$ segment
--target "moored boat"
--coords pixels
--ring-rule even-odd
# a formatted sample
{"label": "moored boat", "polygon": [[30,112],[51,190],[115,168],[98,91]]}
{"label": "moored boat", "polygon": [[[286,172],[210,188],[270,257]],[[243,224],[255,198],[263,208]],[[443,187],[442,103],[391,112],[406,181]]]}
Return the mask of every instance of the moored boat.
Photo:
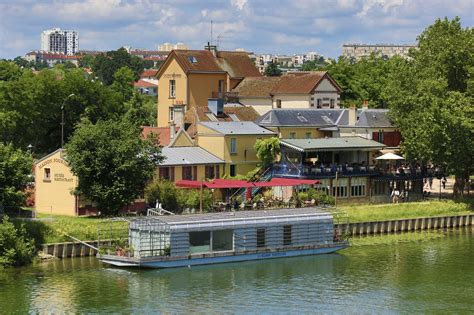
{"label": "moored boat", "polygon": [[[321,208],[314,207],[310,208],[248,211],[182,215],[150,216],[127,219],[125,233],[120,238],[115,232],[110,235],[103,235],[99,243],[99,259],[103,262],[114,266],[131,267],[168,268],[230,262],[234,262],[331,253],[347,247],[348,243],[339,239],[334,233],[334,219],[331,213]],[[116,231],[110,227],[109,231]]]}

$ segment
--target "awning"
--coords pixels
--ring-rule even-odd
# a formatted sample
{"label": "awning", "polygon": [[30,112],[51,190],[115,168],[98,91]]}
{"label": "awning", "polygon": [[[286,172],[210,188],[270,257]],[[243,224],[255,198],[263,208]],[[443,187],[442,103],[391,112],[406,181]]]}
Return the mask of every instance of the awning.
{"label": "awning", "polygon": [[203,181],[185,180],[181,180],[176,182],[176,186],[187,188],[199,188],[204,187],[212,189],[244,188],[263,187],[291,186],[308,185],[313,185],[321,183],[317,180],[297,179],[279,178],[273,178],[267,182],[249,182],[244,180],[222,179],[216,179],[212,181]]}
{"label": "awning", "polygon": [[376,158],[376,160],[404,160],[404,158],[400,156],[393,153],[387,153],[381,156]]}

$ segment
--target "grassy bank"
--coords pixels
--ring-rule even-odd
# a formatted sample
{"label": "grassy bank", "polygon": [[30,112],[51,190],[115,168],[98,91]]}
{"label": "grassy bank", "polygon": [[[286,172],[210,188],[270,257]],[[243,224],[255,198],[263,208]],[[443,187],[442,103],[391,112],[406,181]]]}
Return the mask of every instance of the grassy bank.
{"label": "grassy bank", "polygon": [[[387,220],[406,218],[455,215],[474,213],[473,202],[436,201],[396,204],[345,206],[340,208],[348,213],[351,222],[357,222]],[[101,219],[93,217],[74,217],[54,215],[40,214],[39,220],[33,221],[22,221],[25,225],[29,234],[35,238],[37,244],[51,243],[71,241],[62,231],[81,240],[97,240],[98,227]],[[381,237],[386,240],[400,238],[401,240],[402,235],[388,235]]]}
{"label": "grassy bank", "polygon": [[345,211],[348,213],[350,222],[359,222],[378,221],[398,219],[408,218],[441,216],[460,215],[474,213],[474,206],[472,198],[471,200],[460,202],[455,202],[451,200],[416,202],[393,204],[369,205],[345,206],[341,206],[340,209]]}
{"label": "grassy bank", "polygon": [[395,234],[375,235],[371,235],[351,238],[350,241],[351,246],[358,246],[381,245],[391,245],[401,243],[423,241],[432,240],[442,238],[447,236],[447,233],[443,231],[418,231],[414,232]]}

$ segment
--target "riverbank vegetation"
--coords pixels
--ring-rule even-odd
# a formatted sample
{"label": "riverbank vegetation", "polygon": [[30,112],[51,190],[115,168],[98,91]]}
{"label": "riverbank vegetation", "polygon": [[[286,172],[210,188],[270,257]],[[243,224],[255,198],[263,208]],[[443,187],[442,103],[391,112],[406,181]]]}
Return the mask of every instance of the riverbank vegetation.
{"label": "riverbank vegetation", "polygon": [[445,237],[449,234],[443,231],[418,231],[416,232],[403,233],[395,234],[373,235],[355,237],[351,238],[350,241],[351,246],[356,246],[385,245],[392,245],[401,243],[426,241],[433,240]]}
{"label": "riverbank vegetation", "polygon": [[18,266],[25,265],[31,262],[35,253],[35,242],[28,234],[23,224],[16,226],[6,216],[1,220],[0,229],[0,267],[7,266]]}
{"label": "riverbank vegetation", "polygon": [[474,213],[474,200],[470,199],[462,201],[445,200],[439,201],[434,201],[414,202],[395,204],[365,205],[353,205],[341,206],[340,209],[348,213],[350,222],[361,222],[378,221],[424,217],[459,215]]}

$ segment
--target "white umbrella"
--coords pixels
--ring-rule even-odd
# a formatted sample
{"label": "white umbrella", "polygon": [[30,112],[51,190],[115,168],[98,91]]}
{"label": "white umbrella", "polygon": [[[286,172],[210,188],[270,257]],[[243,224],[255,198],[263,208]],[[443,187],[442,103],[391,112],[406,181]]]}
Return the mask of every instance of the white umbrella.
{"label": "white umbrella", "polygon": [[393,153],[387,153],[381,156],[376,158],[376,160],[404,160],[404,158]]}

